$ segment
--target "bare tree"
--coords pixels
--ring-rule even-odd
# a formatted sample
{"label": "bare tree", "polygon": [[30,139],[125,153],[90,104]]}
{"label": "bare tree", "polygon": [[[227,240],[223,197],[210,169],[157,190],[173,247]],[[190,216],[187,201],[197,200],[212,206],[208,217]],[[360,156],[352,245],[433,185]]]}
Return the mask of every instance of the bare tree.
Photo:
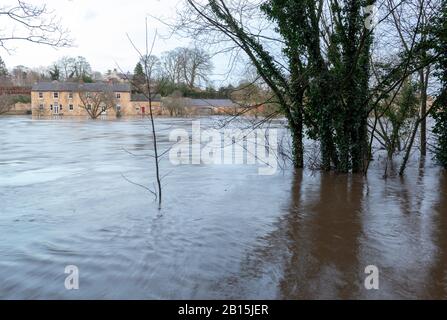
{"label": "bare tree", "polygon": [[1,56],[0,57],[0,77],[2,77],[3,78],[8,76],[9,74],[9,73],[3,60]]}
{"label": "bare tree", "polygon": [[6,113],[11,110],[14,105],[15,101],[13,96],[4,94],[6,95],[0,95],[0,115]]}
{"label": "bare tree", "polygon": [[210,56],[205,50],[198,48],[182,48],[183,59],[182,60],[182,66],[184,79],[187,85],[191,88],[193,88],[201,82],[205,82],[208,80],[208,76],[211,71],[213,67]]}
{"label": "bare tree", "polygon": [[85,57],[81,56],[74,57],[64,56],[54,63],[54,66],[58,68],[59,72],[59,76],[60,80],[65,80],[63,81],[72,80],[81,80],[87,77],[91,77],[92,73],[90,64]]}
{"label": "bare tree", "polygon": [[181,84],[183,80],[183,74],[182,70],[183,58],[179,48],[166,52],[162,56],[162,63],[164,75],[167,80],[175,84]]}
{"label": "bare tree", "polygon": [[403,175],[419,129],[421,143],[420,148],[422,160],[426,153],[426,119],[434,110],[433,106],[427,106],[430,74],[439,56],[428,51],[425,44],[428,21],[434,17],[439,10],[440,0],[423,0],[401,1],[383,0],[385,16],[382,21],[382,26],[377,33],[376,50],[372,60],[388,60],[387,65],[388,71],[382,76],[378,76],[381,72],[376,69],[372,74],[376,77],[371,93],[371,106],[370,110],[374,115],[374,123],[371,127],[370,150],[374,139],[383,145],[386,138],[381,127],[381,120],[393,107],[394,103],[402,93],[408,81],[418,83],[419,99],[419,111],[416,117],[411,117],[410,130],[405,141],[403,161],[400,166],[399,174]]}
{"label": "bare tree", "polygon": [[195,47],[195,48],[179,47],[163,54],[162,59],[163,72],[168,80],[177,85],[185,84],[192,89],[202,83],[205,83],[208,79],[209,73],[212,71],[213,67],[211,60],[211,56],[203,49]]}
{"label": "bare tree", "polygon": [[[81,107],[86,110],[89,116],[93,119],[97,118],[108,110],[114,108],[116,105],[116,98],[114,92],[110,90],[105,90],[96,92],[91,92],[83,91],[79,92],[79,96],[81,101]],[[119,110],[116,111],[119,112]]]}
{"label": "bare tree", "polygon": [[73,79],[80,80],[85,78],[83,77],[90,77],[92,72],[91,67],[89,63],[85,57],[81,56],[77,56],[73,61],[71,77],[69,78],[75,78]]}
{"label": "bare tree", "polygon": [[143,67],[144,67],[146,64],[151,71],[151,75],[152,79],[150,80],[155,80],[159,77],[161,70],[161,64],[160,59],[156,56],[152,54],[148,54],[143,56],[140,61]]}
{"label": "bare tree", "polygon": [[[156,31],[151,46],[149,43],[147,17],[145,23],[145,51],[143,52],[136,46],[128,34],[127,35],[128,39],[132,46],[138,54],[143,67],[144,77],[144,83],[140,84],[136,83],[128,77],[128,79],[132,85],[138,87],[140,92],[146,97],[149,108],[149,117],[151,124],[151,130],[153,142],[156,177],[156,192],[142,185],[133,183],[151,192],[158,200],[158,208],[161,209],[162,197],[162,191],[160,171],[160,160],[164,153],[159,154],[157,141],[157,137],[154,119],[154,113],[152,101],[156,93],[156,86],[153,81],[156,71],[156,64],[152,54],[157,36],[157,32]],[[124,177],[127,181],[131,182],[131,181]]]}
{"label": "bare tree", "polygon": [[92,80],[95,81],[103,81],[104,79],[104,78],[101,72],[99,71],[93,71],[91,75]]}
{"label": "bare tree", "polygon": [[54,64],[54,65],[58,67],[60,75],[60,79],[62,80],[66,80],[72,77],[73,72],[73,68],[72,67],[74,63],[74,58],[72,57],[65,56],[61,58]]}
{"label": "bare tree", "polygon": [[[301,56],[299,47],[292,50],[297,53],[290,60],[284,53],[285,40],[274,24],[270,22],[260,8],[265,1],[255,0],[231,1],[207,1],[187,0],[183,11],[179,13],[177,20],[171,25],[173,32],[193,37],[201,44],[205,43],[214,50],[214,54],[222,53],[230,56],[227,77],[235,70],[236,66],[242,63],[251,64],[255,67],[261,79],[271,90],[273,97],[270,102],[277,104],[287,119],[293,141],[293,162],[297,168],[303,167],[303,123],[304,115],[303,100],[308,76],[298,69],[304,69],[300,60]],[[258,124],[262,125],[280,113],[274,111]],[[321,32],[312,30],[317,37]],[[291,76],[292,71],[298,76]],[[245,111],[249,110],[250,106],[246,106]],[[251,107],[257,108],[257,104]],[[321,50],[322,53],[328,50]]]}
{"label": "bare tree", "polygon": [[187,104],[187,99],[183,97],[182,93],[178,91],[174,91],[169,97],[166,97],[162,99],[162,103],[164,108],[166,108],[170,115],[171,116],[184,116],[186,111],[185,108]]}
{"label": "bare tree", "polygon": [[47,45],[57,47],[66,47],[71,45],[72,41],[69,37],[68,31],[61,26],[60,21],[46,5],[34,5],[20,0],[14,5],[4,5],[0,6],[0,23],[2,27],[0,33],[0,46],[9,51],[11,48],[6,45],[14,40],[22,40],[34,43]]}
{"label": "bare tree", "polygon": [[[395,33],[397,40],[396,42],[401,44],[402,50],[407,54],[411,54],[411,42],[414,39],[420,43],[426,42],[426,29],[430,22],[436,15],[440,4],[440,0],[424,0],[406,1],[398,5],[398,10],[392,10],[397,4],[397,0],[387,0],[386,4],[388,11],[392,13],[389,18],[390,23],[394,25]],[[427,152],[427,127],[425,114],[427,111],[427,106],[429,82],[433,69],[433,63],[429,63],[417,71],[420,97],[420,118],[422,119],[420,123],[420,147],[421,155],[425,156]],[[415,51],[415,59],[417,63],[422,63],[428,59],[430,52],[427,52],[427,48],[422,47]],[[420,15],[419,20],[419,27],[415,34],[414,21],[418,21],[418,15]]]}
{"label": "bare tree", "polygon": [[27,67],[22,65],[20,65],[13,68],[9,77],[13,85],[20,86],[30,86],[36,82],[37,81],[45,77],[42,73],[36,70]]}

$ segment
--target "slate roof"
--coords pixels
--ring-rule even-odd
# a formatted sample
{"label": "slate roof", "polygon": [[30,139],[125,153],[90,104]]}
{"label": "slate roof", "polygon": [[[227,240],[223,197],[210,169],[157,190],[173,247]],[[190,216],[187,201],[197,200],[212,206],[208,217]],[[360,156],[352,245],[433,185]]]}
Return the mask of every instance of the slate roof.
{"label": "slate roof", "polygon": [[237,107],[237,104],[233,103],[230,99],[191,99],[190,101],[190,105],[195,107],[208,108],[231,107]]}
{"label": "slate roof", "polygon": [[66,91],[80,92],[78,91],[97,92],[110,90],[114,92],[129,92],[131,88],[129,83],[107,83],[103,82],[89,83],[63,82],[54,81],[52,82],[41,82],[35,83],[32,87],[32,91],[53,91],[57,92]]}
{"label": "slate roof", "polygon": [[[143,94],[132,94],[131,97],[131,101],[142,102],[143,102],[147,101],[147,97]],[[161,99],[159,95],[155,95],[152,97],[152,101],[158,102],[162,100]]]}

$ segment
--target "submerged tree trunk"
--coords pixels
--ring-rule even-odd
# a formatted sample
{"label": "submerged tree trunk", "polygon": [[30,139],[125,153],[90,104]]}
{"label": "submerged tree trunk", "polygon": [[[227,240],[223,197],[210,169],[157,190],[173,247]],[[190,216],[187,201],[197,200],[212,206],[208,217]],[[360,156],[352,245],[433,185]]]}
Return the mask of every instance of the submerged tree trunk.
{"label": "submerged tree trunk", "polygon": [[302,82],[302,77],[303,77],[300,66],[300,61],[295,52],[295,49],[290,57],[291,81],[291,99],[292,99],[290,115],[292,119],[291,124],[292,141],[293,163],[295,168],[304,168],[304,156],[303,133],[303,115],[304,86]]}
{"label": "submerged tree trunk", "polygon": [[295,113],[294,118],[293,125],[290,126],[292,133],[293,162],[295,168],[304,168],[304,156],[303,133],[303,115],[301,109],[297,109]]}
{"label": "submerged tree trunk", "polygon": [[[420,116],[423,117],[423,116],[427,111],[427,91],[428,77],[428,73],[429,72],[425,73],[425,69],[421,69],[419,73],[420,73],[420,79],[421,95],[420,100],[421,98]],[[420,148],[421,156],[426,156],[427,152],[427,140],[426,136],[427,128],[427,122],[425,117],[424,117],[421,122],[420,127]]]}
{"label": "submerged tree trunk", "polygon": [[369,161],[368,156],[369,151],[368,150],[368,144],[367,121],[366,117],[362,117],[359,122],[358,127],[355,131],[355,141],[352,150],[352,171],[355,173],[359,173],[363,172],[367,166],[366,162]]}

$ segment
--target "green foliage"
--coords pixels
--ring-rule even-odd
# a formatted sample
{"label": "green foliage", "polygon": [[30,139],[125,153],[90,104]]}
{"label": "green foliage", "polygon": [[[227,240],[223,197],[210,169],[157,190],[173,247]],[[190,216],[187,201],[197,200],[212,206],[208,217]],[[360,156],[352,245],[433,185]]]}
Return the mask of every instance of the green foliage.
{"label": "green foliage", "polygon": [[[383,6],[377,0],[339,0],[335,1],[295,0],[267,0],[262,2],[261,10],[274,25],[277,35],[257,36],[242,20],[244,8],[240,1],[227,6],[224,1],[208,0],[206,6],[194,6],[195,1],[188,1],[211,28],[227,36],[245,53],[263,81],[270,89],[288,122],[293,142],[294,165],[302,168],[303,140],[302,130],[306,128],[308,135],[320,143],[322,168],[342,172],[366,172],[371,158],[371,145],[374,140],[368,132],[368,117],[372,111],[379,116],[375,119],[375,125],[382,117],[391,123],[392,132],[388,142],[390,154],[398,147],[400,141],[409,131],[409,120],[417,116],[417,101],[418,91],[425,92],[425,87],[403,82],[420,71],[427,71],[433,62],[432,47],[425,48],[425,34],[427,10],[434,10],[429,3],[411,1],[406,5],[421,8],[414,13],[417,18],[402,19],[407,13],[400,8],[405,2],[399,4],[394,8]],[[369,70],[373,62],[372,55],[381,59],[372,48],[375,29],[364,23],[372,18],[365,8],[371,6],[383,11],[377,16],[386,17],[378,22],[383,24],[391,40],[395,35],[397,43],[387,43],[392,45],[392,53],[386,51],[380,67],[375,61],[374,69]],[[438,138],[441,150],[447,149],[445,79],[436,116]],[[438,47],[438,53],[447,54],[445,43],[446,30],[445,19],[445,0],[442,0],[444,13],[442,19],[434,23],[433,29],[437,29],[437,38],[430,44]],[[271,50],[267,39],[280,41],[283,54],[278,60],[278,52]],[[425,114],[415,122],[425,132]],[[414,47],[406,45],[402,31],[414,41]],[[395,20],[395,30],[387,30],[390,20]],[[417,127],[409,144],[407,150],[411,150]],[[438,69],[445,71],[447,66],[439,64]],[[395,61],[386,59],[392,54]],[[425,102],[420,107],[424,110]]]}
{"label": "green foliage", "polygon": [[90,75],[86,74],[84,74],[83,76],[82,74],[81,80],[82,78],[82,82],[87,83],[93,83],[94,81]]}
{"label": "green foliage", "polygon": [[17,103],[31,103],[31,96],[29,95],[17,95],[13,97],[14,104]]}
{"label": "green foliage", "polygon": [[133,84],[135,88],[133,89],[138,92],[142,91],[141,90],[140,88],[145,82],[145,75],[143,67],[140,61],[135,65],[134,72],[132,80]]}
{"label": "green foliage", "polygon": [[443,167],[447,169],[447,111],[445,107],[439,109],[436,113],[434,117],[436,122],[436,124],[433,130],[434,133],[437,137],[436,158]]}
{"label": "green foliage", "polygon": [[334,32],[327,37],[327,54],[323,50],[320,26],[322,9],[315,0],[269,0],[261,7],[271,20],[277,23],[277,30],[285,40],[286,44],[284,51],[289,60],[292,79],[302,79],[307,76],[307,83],[299,82],[292,83],[291,101],[300,101],[300,84],[306,87],[304,102],[305,121],[310,137],[320,140],[323,168],[328,170],[334,167],[337,171],[346,172],[351,171],[358,172],[363,170],[368,153],[367,132],[367,122],[368,110],[370,49],[372,40],[372,32],[365,31],[362,7],[373,4],[373,1],[346,0],[332,3],[329,9],[335,25]]}
{"label": "green foliage", "polygon": [[[387,150],[389,158],[392,158],[395,152],[402,150],[402,141],[410,136],[414,119],[418,116],[419,108],[419,101],[417,84],[413,84],[408,78],[403,84],[402,88],[397,92],[396,97],[392,101],[394,95],[386,98],[378,107],[377,112],[383,115],[383,119],[377,119],[380,123],[379,135],[383,138],[383,143]],[[386,122],[386,126],[382,125],[382,121]]]}
{"label": "green foliage", "polygon": [[144,77],[144,72],[143,67],[141,63],[142,62],[138,62],[135,67],[134,70],[134,76],[141,77],[145,78]]}
{"label": "green foliage", "polygon": [[59,67],[56,64],[52,66],[52,67],[49,71],[50,76],[51,80],[60,80],[60,71]]}
{"label": "green foliage", "polygon": [[234,90],[234,88],[231,84],[225,87],[222,87],[217,90],[213,87],[209,86],[203,90],[198,88],[192,88],[188,85],[184,83],[176,84],[173,82],[166,79],[162,79],[158,81],[158,92],[161,96],[166,97],[170,96],[174,93],[180,93],[182,97],[194,98],[199,99],[231,99],[231,94]]}
{"label": "green foliage", "polygon": [[447,168],[447,31],[447,0],[442,0],[442,9],[439,18],[434,22],[432,31],[433,39],[433,46],[435,50],[440,56],[437,65],[437,72],[436,74],[440,82],[440,89],[435,102],[436,106],[434,114],[435,124],[433,131],[437,138],[436,154],[436,158],[443,167]]}

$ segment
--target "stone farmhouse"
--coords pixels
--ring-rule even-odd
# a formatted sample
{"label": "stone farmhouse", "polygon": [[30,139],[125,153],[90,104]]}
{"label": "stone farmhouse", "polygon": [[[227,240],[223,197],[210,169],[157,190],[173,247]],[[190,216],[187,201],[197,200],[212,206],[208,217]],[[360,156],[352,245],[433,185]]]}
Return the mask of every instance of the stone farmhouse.
{"label": "stone farmhouse", "polygon": [[[92,107],[86,101],[85,97],[91,94],[107,92],[109,94],[113,94],[113,107],[110,107],[110,99],[108,102],[109,107],[104,107],[101,115],[116,116],[119,111],[121,116],[135,116],[149,114],[149,104],[145,95],[132,93],[130,83],[113,81],[105,82],[87,83],[65,82],[52,81],[35,83],[31,89],[31,110],[33,115],[42,116],[51,116],[55,115],[72,116],[88,116],[87,109]],[[229,99],[200,99],[182,98],[183,115],[205,115],[234,114],[240,111],[241,107]],[[168,106],[164,105],[166,101],[158,96],[152,98],[152,109],[154,115],[171,116]]]}
{"label": "stone farmhouse", "polygon": [[[131,87],[129,83],[108,83],[104,82],[98,83],[86,83],[64,82],[52,81],[54,82],[39,82],[32,86],[31,93],[31,107],[33,115],[48,116],[54,115],[75,116],[88,116],[86,108],[91,108],[90,104],[85,105],[85,99],[81,99],[81,95],[86,96],[90,94],[104,92],[110,92],[114,98],[114,106],[111,108],[104,107],[103,115],[114,115],[118,112],[123,116],[129,116],[142,115],[148,112],[149,108],[149,104],[143,95],[135,95],[131,93]],[[161,113],[161,103],[159,98],[154,98],[152,102],[153,111],[156,115]]]}

